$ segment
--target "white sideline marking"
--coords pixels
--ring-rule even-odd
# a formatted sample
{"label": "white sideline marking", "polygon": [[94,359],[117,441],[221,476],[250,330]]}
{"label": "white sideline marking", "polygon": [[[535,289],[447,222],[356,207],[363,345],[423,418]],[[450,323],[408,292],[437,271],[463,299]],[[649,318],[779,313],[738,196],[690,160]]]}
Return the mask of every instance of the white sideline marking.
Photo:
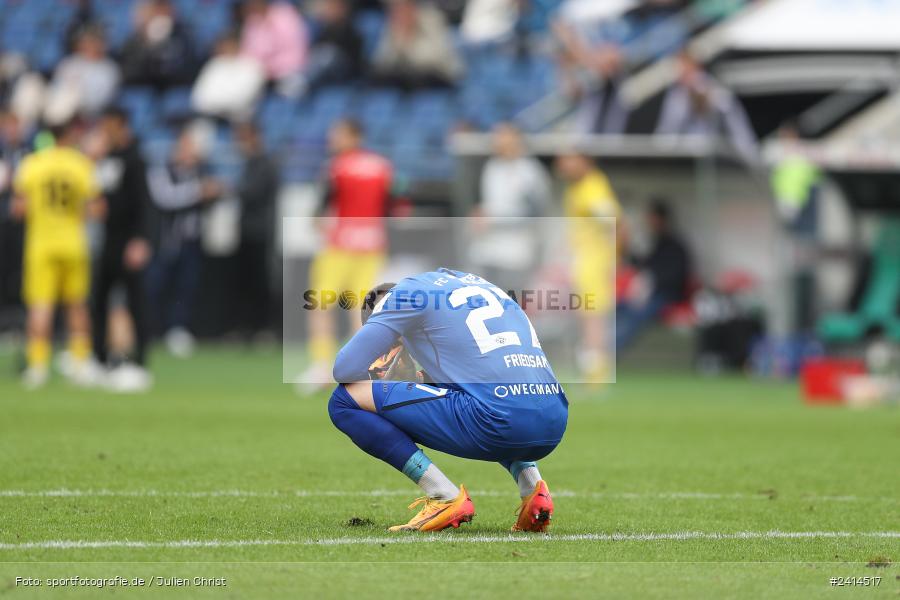
{"label": "white sideline marking", "polygon": [[196,540],[154,541],[115,540],[103,541],[71,540],[54,540],[18,543],[0,543],[0,550],[57,549],[151,548],[222,548],[256,546],[308,546],[375,545],[425,543],[510,543],[543,541],[558,542],[596,541],[601,542],[715,540],[777,539],[872,538],[900,538],[900,532],[891,531],[875,532],[813,531],[789,532],[775,530],[761,532],[747,531],[731,533],[688,531],[668,533],[634,533],[546,535],[525,534],[521,535],[451,534],[402,535],[387,537],[347,537],[292,540],[262,539],[240,540]]}
{"label": "white sideline marking", "polygon": [[[137,498],[154,497],[210,498],[225,497],[269,498],[274,497],[351,497],[410,496],[415,494],[416,490],[390,490],[382,489],[358,491],[350,490],[312,490],[260,491],[233,489],[229,490],[188,491],[142,490],[76,489],[60,488],[48,490],[0,490],[0,497],[133,497]],[[558,498],[622,499],[661,499],[716,500],[769,499],[769,494],[685,492],[632,493],[628,492],[577,492],[569,490],[554,490],[553,495]],[[846,502],[867,501],[880,501],[899,502],[900,498],[845,495],[799,495],[784,497],[793,500]],[[511,487],[509,491],[491,490],[473,490],[470,495],[485,497],[515,497],[515,490]]]}

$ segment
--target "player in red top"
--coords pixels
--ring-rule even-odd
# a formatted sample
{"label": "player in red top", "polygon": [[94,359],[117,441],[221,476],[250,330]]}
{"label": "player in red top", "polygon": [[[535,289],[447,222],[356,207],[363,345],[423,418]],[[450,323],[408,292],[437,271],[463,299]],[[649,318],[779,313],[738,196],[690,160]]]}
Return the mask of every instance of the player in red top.
{"label": "player in red top", "polygon": [[[336,352],[336,320],[334,306],[338,298],[360,299],[374,286],[385,260],[387,245],[385,217],[391,207],[393,178],[392,166],[387,159],[363,148],[363,131],[358,123],[348,118],[337,122],[329,132],[329,148],[334,157],[328,168],[323,216],[332,217],[325,220],[325,246],[315,257],[311,266],[310,287],[319,299],[318,307],[310,311],[310,337],[308,350],[312,363],[308,371],[301,376],[301,382],[316,387],[331,383],[331,368]],[[352,331],[359,327],[355,311],[348,311]]]}

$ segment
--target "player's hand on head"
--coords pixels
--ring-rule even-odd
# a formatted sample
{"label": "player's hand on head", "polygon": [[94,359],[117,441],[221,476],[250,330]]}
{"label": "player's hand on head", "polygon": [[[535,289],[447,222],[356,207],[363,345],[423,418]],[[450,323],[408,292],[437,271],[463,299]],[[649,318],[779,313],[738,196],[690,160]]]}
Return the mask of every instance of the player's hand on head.
{"label": "player's hand on head", "polygon": [[388,371],[403,348],[402,345],[398,344],[392,348],[389,352],[381,356],[371,363],[368,369],[370,378],[374,380],[379,379],[385,379]]}
{"label": "player's hand on head", "polygon": [[417,376],[417,371],[415,362],[405,348],[401,344],[400,350],[385,376],[385,379],[396,381],[415,381]]}
{"label": "player's hand on head", "polygon": [[387,353],[377,359],[370,365],[369,370],[370,377],[374,379],[398,381],[413,381],[417,380],[416,363],[402,344],[398,344]]}

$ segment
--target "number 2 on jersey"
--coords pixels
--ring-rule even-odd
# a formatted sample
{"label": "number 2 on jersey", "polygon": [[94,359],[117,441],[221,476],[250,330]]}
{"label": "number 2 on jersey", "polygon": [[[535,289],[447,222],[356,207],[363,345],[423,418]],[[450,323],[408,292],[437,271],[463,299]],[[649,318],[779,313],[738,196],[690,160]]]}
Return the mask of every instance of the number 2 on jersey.
{"label": "number 2 on jersey", "polygon": [[[480,307],[472,309],[466,319],[466,323],[478,347],[482,354],[507,346],[522,346],[521,340],[515,331],[506,331],[495,333],[489,331],[485,321],[502,316],[505,309],[499,299],[511,300],[507,294],[495,286],[488,289],[480,286],[471,285],[456,289],[449,295],[449,302],[452,308],[459,308],[471,298],[476,296],[482,298],[486,304]],[[529,320],[529,325],[532,336],[532,345],[537,348],[541,347],[534,329]]]}

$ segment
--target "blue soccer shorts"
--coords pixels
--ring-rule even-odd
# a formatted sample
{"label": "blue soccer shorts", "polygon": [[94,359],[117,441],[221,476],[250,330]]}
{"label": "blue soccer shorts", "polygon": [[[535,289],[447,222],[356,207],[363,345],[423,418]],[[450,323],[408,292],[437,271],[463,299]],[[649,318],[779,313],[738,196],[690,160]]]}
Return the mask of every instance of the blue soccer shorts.
{"label": "blue soccer shorts", "polygon": [[568,413],[568,403],[564,394],[532,395],[499,398],[488,392],[482,399],[464,391],[410,382],[387,382],[373,381],[372,388],[377,414],[391,422],[408,435],[415,443],[462,458],[497,462],[514,461],[536,461],[550,454],[560,442],[565,431]]}

